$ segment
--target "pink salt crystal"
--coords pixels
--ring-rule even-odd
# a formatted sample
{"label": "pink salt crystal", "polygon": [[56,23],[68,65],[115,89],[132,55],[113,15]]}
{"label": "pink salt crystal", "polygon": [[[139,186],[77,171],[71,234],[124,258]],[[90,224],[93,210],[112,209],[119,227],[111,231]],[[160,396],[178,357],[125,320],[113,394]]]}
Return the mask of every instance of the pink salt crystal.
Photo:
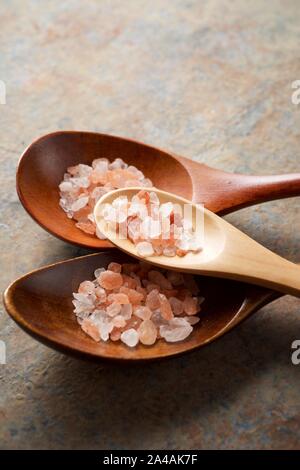
{"label": "pink salt crystal", "polygon": [[135,279],[125,274],[123,274],[123,283],[124,287],[130,288],[133,289],[137,287],[137,283]]}
{"label": "pink salt crystal", "polygon": [[136,272],[139,268],[139,265],[136,263],[124,263],[122,266],[122,270],[124,274],[128,275],[132,272]]}
{"label": "pink salt crystal", "polygon": [[132,306],[129,302],[129,304],[124,304],[121,309],[120,314],[121,315],[126,319],[124,320],[129,320],[131,318],[132,312]]}
{"label": "pink salt crystal", "polygon": [[139,339],[142,344],[150,346],[150,345],[154,344],[157,338],[157,329],[153,322],[149,319],[148,320],[144,320],[139,327],[137,331],[138,331]]}
{"label": "pink salt crystal", "polygon": [[100,169],[104,172],[106,172],[108,170],[109,160],[106,158],[97,158],[99,159],[94,159],[92,163],[92,168],[96,168]]}
{"label": "pink salt crystal", "polygon": [[140,304],[144,298],[143,294],[138,292],[137,291],[133,289],[129,289],[127,294],[130,302],[133,304]]}
{"label": "pink salt crystal", "polygon": [[116,302],[120,304],[127,304],[129,303],[129,299],[127,295],[123,293],[112,293],[114,294],[109,294],[107,298],[108,302]]}
{"label": "pink salt crystal", "polygon": [[173,210],[173,204],[171,202],[167,202],[160,205],[160,209],[159,210],[163,218],[165,218],[169,217]]}
{"label": "pink salt crystal", "polygon": [[193,295],[197,295],[199,293],[199,289],[198,285],[195,280],[194,276],[191,274],[185,274],[183,275],[184,279],[184,283],[186,287],[190,290]]}
{"label": "pink salt crystal", "polygon": [[119,273],[121,273],[122,268],[121,264],[115,262],[111,262],[111,264],[110,262],[107,269],[114,272]]}
{"label": "pink salt crystal", "polygon": [[182,274],[175,271],[168,271],[167,274],[167,278],[171,283],[173,286],[177,286],[183,284],[184,280]]}
{"label": "pink salt crystal", "polygon": [[[82,222],[86,221],[87,222],[89,220],[88,217],[91,211],[91,209],[89,206],[85,206],[85,207],[75,212],[74,212],[73,216],[74,220],[79,221],[77,222]],[[95,232],[95,228],[94,226],[94,230]]]}
{"label": "pink salt crystal", "polygon": [[142,320],[134,315],[127,321],[125,328],[124,326],[123,331],[128,330],[126,329],[134,328],[136,331],[140,325],[142,321]]}
{"label": "pink salt crystal", "polygon": [[173,312],[175,316],[180,314],[183,313],[183,305],[182,301],[181,301],[175,297],[170,297],[169,300],[169,302],[171,306]]}
{"label": "pink salt crystal", "polygon": [[193,329],[191,325],[185,320],[182,318],[178,317],[173,319],[166,325],[160,326],[160,335],[168,342],[175,342],[183,340],[189,336]]}
{"label": "pink salt crystal", "polygon": [[132,328],[125,331],[121,334],[121,341],[125,343],[126,345],[130,347],[134,347],[138,344],[139,338],[139,336],[136,330]]}
{"label": "pink salt crystal", "polygon": [[126,180],[123,185],[122,187],[131,187],[138,186],[140,185],[140,181],[139,180],[131,179],[130,180]]}
{"label": "pink salt crystal", "polygon": [[101,287],[96,287],[95,292],[95,293],[97,297],[101,304],[102,303],[106,302],[106,294],[105,290]]}
{"label": "pink salt crystal", "polygon": [[59,186],[60,191],[65,192],[67,192],[72,191],[73,187],[71,182],[65,181],[63,181]]}
{"label": "pink salt crystal", "polygon": [[130,275],[131,279],[132,277],[136,282],[136,289],[138,286],[141,287],[141,281],[140,277],[135,273],[133,271]]}
{"label": "pink salt crystal", "polygon": [[121,329],[114,327],[114,328],[110,334],[110,338],[112,341],[116,341],[120,340],[122,331]]}
{"label": "pink salt crystal", "polygon": [[99,330],[95,324],[93,323],[88,319],[84,319],[81,325],[82,330],[91,337],[94,341],[99,342],[100,340],[100,334]]}
{"label": "pink salt crystal", "polygon": [[86,222],[78,222],[75,224],[77,228],[81,229],[84,232],[88,234],[93,235],[95,234],[95,226],[92,222],[88,221]]}
{"label": "pink salt crystal", "polygon": [[67,171],[70,175],[75,176],[78,172],[78,165],[74,166],[71,166],[67,168]]}
{"label": "pink salt crystal", "polygon": [[142,319],[143,320],[147,320],[151,318],[152,314],[152,312],[148,307],[144,306],[139,306],[135,307],[133,312],[135,316]]}
{"label": "pink salt crystal", "polygon": [[178,290],[176,289],[162,289],[161,292],[169,299],[171,297],[176,297],[178,293]]}
{"label": "pink salt crystal", "polygon": [[118,315],[113,318],[112,322],[115,328],[121,328],[125,327],[126,323],[126,322],[125,318],[121,315]]}
{"label": "pink salt crystal", "polygon": [[171,306],[168,300],[164,294],[158,294],[159,301],[160,305],[160,310],[163,317],[164,318],[167,320],[171,320],[173,317],[174,316],[173,313]]}
{"label": "pink salt crystal", "polygon": [[151,282],[160,286],[161,288],[166,289],[172,289],[172,285],[170,281],[159,271],[154,270],[150,270],[148,273],[148,278]]}
{"label": "pink salt crystal", "polygon": [[144,257],[148,257],[153,255],[154,253],[153,247],[151,243],[150,242],[142,241],[144,242],[140,242],[136,245],[136,249],[139,256]]}
{"label": "pink salt crystal", "polygon": [[78,292],[80,293],[84,293],[91,294],[95,292],[95,286],[93,282],[89,281],[83,281],[79,286]]}
{"label": "pink salt crystal", "polygon": [[154,289],[147,295],[146,300],[146,306],[152,310],[155,310],[159,308],[160,306],[160,301],[158,296],[159,292],[157,289]]}
{"label": "pink salt crystal", "polygon": [[119,314],[121,310],[122,307],[121,304],[117,303],[118,302],[114,302],[108,306],[106,310],[107,314],[111,317],[113,317]]}
{"label": "pink salt crystal", "polygon": [[163,318],[160,311],[159,310],[155,310],[152,315],[151,320],[155,325],[158,329],[161,325],[167,325],[168,323],[168,321]]}
{"label": "pink salt crystal", "polygon": [[148,282],[146,286],[146,290],[148,293],[151,292],[151,291],[157,289],[155,290],[160,290],[160,286],[156,284],[149,282]]}
{"label": "pink salt crystal", "polygon": [[107,270],[103,267],[99,268],[97,268],[94,272],[95,279],[96,278],[98,278],[102,272],[104,272]]}
{"label": "pink salt crystal", "polygon": [[195,315],[199,310],[198,304],[198,300],[196,297],[192,297],[188,296],[184,299],[183,303],[183,307],[184,311],[187,315]]}
{"label": "pink salt crystal", "polygon": [[108,290],[113,290],[113,289],[121,287],[123,283],[123,279],[121,274],[110,271],[106,271],[101,273],[97,280],[98,280],[100,286]]}
{"label": "pink salt crystal", "polygon": [[100,170],[96,169],[94,169],[92,173],[91,173],[89,177],[92,184],[99,184],[99,183],[103,185],[107,182],[107,174],[104,172]]}
{"label": "pink salt crystal", "polygon": [[187,250],[177,249],[176,251],[176,255],[180,257],[181,257],[185,256],[188,252]]}
{"label": "pink salt crystal", "polygon": [[147,295],[147,290],[144,288],[140,286],[137,286],[136,291],[137,289],[137,292],[143,295],[143,299],[141,300],[145,300],[145,299]]}
{"label": "pink salt crystal", "polygon": [[197,324],[200,320],[200,318],[196,316],[185,316],[187,317],[183,317],[189,324],[193,326],[193,325]]}
{"label": "pink salt crystal", "polygon": [[162,253],[163,255],[168,257],[172,257],[176,255],[176,248],[174,247],[167,247],[163,249],[163,253]]}
{"label": "pink salt crystal", "polygon": [[85,207],[88,202],[89,198],[88,196],[83,196],[85,197],[81,197],[74,202],[71,207],[71,210],[74,212],[78,211],[84,207]]}

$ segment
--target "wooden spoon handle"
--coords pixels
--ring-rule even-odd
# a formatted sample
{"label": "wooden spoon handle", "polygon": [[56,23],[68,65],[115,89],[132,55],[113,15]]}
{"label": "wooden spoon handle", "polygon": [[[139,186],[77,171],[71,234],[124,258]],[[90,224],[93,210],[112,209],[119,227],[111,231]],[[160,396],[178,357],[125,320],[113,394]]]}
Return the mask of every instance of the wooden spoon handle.
{"label": "wooden spoon handle", "polygon": [[230,173],[215,169],[203,164],[182,157],[178,157],[190,173],[194,186],[193,202],[200,203],[204,203],[206,208],[220,215],[223,215],[248,206],[277,199],[300,196],[300,173],[268,176],[255,176],[240,174]]}
{"label": "wooden spoon handle", "polygon": [[291,197],[300,196],[300,173],[295,174],[273,175],[269,176],[231,175],[230,186],[228,189],[228,196],[227,201],[224,201],[222,210],[217,211],[222,214],[222,215],[244,207],[273,200]]}

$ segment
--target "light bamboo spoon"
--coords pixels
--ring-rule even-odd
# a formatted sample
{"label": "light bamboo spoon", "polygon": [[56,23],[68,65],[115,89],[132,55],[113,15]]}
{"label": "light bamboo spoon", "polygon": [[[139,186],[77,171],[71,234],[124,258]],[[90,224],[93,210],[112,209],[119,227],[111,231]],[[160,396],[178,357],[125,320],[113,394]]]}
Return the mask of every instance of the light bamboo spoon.
{"label": "light bamboo spoon", "polygon": [[[168,202],[181,205],[192,204],[190,218],[195,228],[196,217],[203,216],[204,232],[204,239],[203,250],[198,253],[189,253],[183,257],[150,256],[146,258],[147,261],[159,267],[197,274],[243,281],[274,289],[283,293],[300,297],[300,267],[270,251],[212,212],[187,200],[170,193],[153,188],[159,198],[161,203]],[[101,215],[101,209],[105,203],[112,203],[114,199],[120,196],[127,196],[129,200],[142,188],[125,188],[107,193],[100,199],[95,207],[94,213],[96,222],[99,229],[112,243],[123,251],[137,258],[141,258],[137,253],[135,246],[130,240],[117,237],[115,231],[106,223]]]}

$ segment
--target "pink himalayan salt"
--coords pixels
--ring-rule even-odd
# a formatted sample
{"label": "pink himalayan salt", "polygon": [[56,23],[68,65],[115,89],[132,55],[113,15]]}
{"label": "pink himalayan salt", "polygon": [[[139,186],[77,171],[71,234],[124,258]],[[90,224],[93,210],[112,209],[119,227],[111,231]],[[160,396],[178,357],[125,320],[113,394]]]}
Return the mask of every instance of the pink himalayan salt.
{"label": "pink himalayan salt", "polygon": [[133,311],[134,315],[142,319],[143,320],[147,320],[151,318],[152,314],[152,312],[148,307],[144,306],[136,306]]}
{"label": "pink himalayan salt", "polygon": [[88,319],[84,319],[81,325],[81,327],[85,333],[89,335],[94,341],[99,342],[100,340],[100,334],[99,330],[95,324],[91,322],[92,321]]}
{"label": "pink himalayan salt", "polygon": [[[127,274],[121,274],[124,269],[120,264],[119,273],[101,268],[95,270],[96,281],[83,281],[79,286],[78,293],[74,293],[74,310],[84,331],[96,340],[108,341],[109,337],[113,341],[121,340],[121,334],[131,329],[136,330],[141,337],[139,342],[146,344],[152,342],[151,335],[157,339],[162,338],[170,342],[180,341],[190,334],[195,325],[200,319],[190,312],[201,310],[199,306],[203,299],[194,297],[188,286],[195,290],[192,277],[185,277],[186,288],[178,278],[173,278],[178,286],[176,290],[171,281],[172,277],[169,272],[164,274],[160,271],[151,269],[150,265],[138,264],[126,265]],[[132,287],[121,286],[112,290],[101,287],[98,283],[105,273],[116,274],[124,278]],[[163,277],[154,274],[154,278],[162,280],[161,285],[172,288],[166,289],[157,284],[152,283],[153,271],[161,273]],[[148,293],[145,287],[141,287],[141,280],[146,287],[153,290]],[[183,310],[183,302],[189,313]],[[134,301],[140,302],[136,305]],[[149,308],[149,301],[152,308]],[[184,312],[187,316],[183,317]]]}
{"label": "pink himalayan salt", "polygon": [[146,300],[146,305],[149,309],[154,310],[158,309],[160,306],[160,301],[158,296],[159,292],[157,289],[154,289],[147,295]]}
{"label": "pink himalayan salt", "polygon": [[125,343],[126,345],[130,347],[134,347],[138,344],[139,340],[139,336],[137,331],[133,328],[130,328],[122,333],[121,336],[121,341]]}
{"label": "pink himalayan salt", "polygon": [[140,304],[144,299],[144,295],[140,292],[135,291],[137,290],[132,289],[128,289],[127,295],[130,302],[135,305]]}
{"label": "pink himalayan salt", "polygon": [[102,234],[97,230],[93,218],[93,211],[95,204],[101,196],[109,191],[120,187],[137,186],[152,187],[152,182],[143,175],[143,173],[133,166],[129,166],[119,158],[110,163],[106,158],[92,160],[92,166],[81,164],[74,166],[68,168],[64,176],[64,180],[59,184],[60,196],[60,206],[66,213],[68,217],[77,220],[76,227],[88,234],[95,235],[102,240]]}
{"label": "pink himalayan salt", "polygon": [[143,295],[143,299],[144,301],[147,295],[147,290],[145,288],[138,286],[137,285],[136,291]]}
{"label": "pink himalayan salt", "polygon": [[187,317],[183,317],[189,324],[193,326],[193,325],[197,324],[200,320],[200,318],[195,316],[185,316]]}
{"label": "pink himalayan salt", "polygon": [[126,304],[122,305],[120,312],[120,316],[121,315],[127,320],[129,320],[131,318],[132,314],[132,305],[129,303],[130,304]]}
{"label": "pink himalayan salt", "polygon": [[169,342],[174,342],[181,341],[188,337],[190,333],[191,333],[193,329],[191,325],[185,320],[182,318],[178,317],[171,320],[168,325],[164,325],[160,326],[160,333],[161,337],[165,338]]}
{"label": "pink himalayan salt", "polygon": [[84,293],[91,294],[95,292],[95,286],[93,282],[89,281],[83,281],[79,286],[78,292],[80,293]]}
{"label": "pink himalayan salt", "polygon": [[114,327],[118,328],[122,328],[126,326],[126,320],[122,315],[118,315],[114,317],[112,321],[114,326]]}
{"label": "pink himalayan salt", "polygon": [[171,320],[174,316],[171,306],[168,300],[165,295],[160,293],[158,296],[160,305],[160,310],[162,315],[164,319],[169,320]]}
{"label": "pink himalayan salt", "polygon": [[121,287],[123,283],[123,279],[121,274],[110,271],[104,271],[106,272],[102,272],[97,280],[98,280],[100,286],[108,290],[112,290]]}
{"label": "pink himalayan salt", "polygon": [[123,286],[129,288],[135,289],[138,285],[137,281],[133,278],[132,277],[125,274],[123,274]]}
{"label": "pink himalayan salt", "polygon": [[167,276],[167,278],[173,286],[178,286],[184,283],[184,279],[181,273],[180,273],[176,271],[168,271]]}
{"label": "pink himalayan salt", "polygon": [[97,297],[100,302],[101,303],[105,303],[107,299],[106,292],[102,287],[96,287],[95,289],[95,293]]}
{"label": "pink himalayan salt", "polygon": [[121,310],[122,307],[120,303],[114,302],[108,306],[106,310],[107,314],[111,317],[113,317],[119,314]]}
{"label": "pink himalayan salt", "polygon": [[160,286],[161,288],[166,289],[172,289],[172,285],[170,281],[159,271],[154,270],[150,270],[148,273],[148,278],[151,282]]}
{"label": "pink himalayan salt", "polygon": [[122,332],[123,331],[119,328],[115,327],[112,331],[110,335],[110,339],[113,341],[117,341],[120,340]]}
{"label": "pink himalayan salt", "polygon": [[153,290],[159,290],[160,288],[161,287],[157,284],[153,284],[155,283],[148,282],[146,287],[146,291],[149,293]]}
{"label": "pink himalayan salt", "polygon": [[139,339],[141,343],[148,346],[153,345],[156,341],[158,332],[156,327],[153,322],[149,319],[143,321],[137,330],[138,332]]}
{"label": "pink himalayan salt", "polygon": [[127,321],[126,326],[127,327],[123,328],[123,331],[127,330],[125,329],[133,328],[136,330],[137,330],[140,325],[142,321],[143,320],[139,318],[134,315],[132,315],[130,319]]}
{"label": "pink himalayan salt", "polygon": [[173,313],[175,316],[179,315],[183,313],[183,302],[178,299],[175,297],[170,297],[169,300],[169,302],[171,306]]}
{"label": "pink himalayan salt", "polygon": [[[156,194],[152,192],[142,190],[132,197],[130,201],[124,196],[117,197],[112,204],[108,204],[103,214],[104,220],[109,224],[117,222],[115,228],[118,233],[122,228],[122,234],[126,234],[127,227],[127,237],[135,246],[137,254],[141,257],[158,256],[162,255],[172,257],[177,255],[182,256],[189,252],[197,253],[202,249],[197,238],[191,221],[183,219],[176,206],[169,202],[161,204]],[[117,209],[122,201],[122,210]],[[118,224],[121,216],[123,225]],[[124,198],[126,200],[124,205],[123,203]]]}
{"label": "pink himalayan salt", "polygon": [[130,273],[135,272],[139,269],[139,265],[138,264],[130,263],[124,263],[122,267],[122,272],[125,274],[129,275]]}
{"label": "pink himalayan salt", "polygon": [[121,264],[114,262],[112,262],[109,264],[107,269],[114,272],[119,273],[121,273],[122,268]]}
{"label": "pink himalayan salt", "polygon": [[188,296],[184,299],[183,303],[183,307],[184,311],[187,315],[195,315],[199,310],[198,303],[198,299],[194,297],[190,297]]}
{"label": "pink himalayan salt", "polygon": [[96,231],[96,228],[94,224],[90,221],[79,221],[75,224],[77,228],[78,228],[84,232],[91,235],[94,235]]}
{"label": "pink himalayan salt", "polygon": [[116,302],[120,304],[128,304],[130,301],[127,295],[122,293],[113,293],[108,295],[107,300],[109,302]]}
{"label": "pink himalayan salt", "polygon": [[162,289],[161,292],[169,299],[171,297],[176,297],[178,294],[178,290],[176,289]]}
{"label": "pink himalayan salt", "polygon": [[153,247],[151,243],[146,241],[142,241],[138,243],[137,242],[136,248],[138,255],[142,257],[149,257],[155,254],[154,253]]}

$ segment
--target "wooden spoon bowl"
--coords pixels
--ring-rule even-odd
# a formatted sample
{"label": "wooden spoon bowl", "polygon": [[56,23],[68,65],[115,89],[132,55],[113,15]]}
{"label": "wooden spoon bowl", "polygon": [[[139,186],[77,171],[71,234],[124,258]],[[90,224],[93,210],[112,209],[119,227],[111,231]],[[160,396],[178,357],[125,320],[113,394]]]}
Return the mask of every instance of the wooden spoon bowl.
{"label": "wooden spoon bowl", "polygon": [[110,261],[125,262],[133,259],[117,250],[80,257],[51,265],[34,271],[13,282],[4,293],[4,304],[11,317],[28,333],[41,342],[53,348],[68,354],[95,360],[137,361],[158,359],[180,355],[210,343],[227,332],[262,306],[280,296],[280,294],[258,287],[239,282],[198,276],[196,279],[200,288],[200,294],[206,299],[203,305],[200,323],[196,325],[192,333],[185,341],[176,343],[169,343],[159,340],[155,345],[148,347],[140,344],[132,349],[119,342],[96,343],[82,331],[73,312],[72,299],[72,292],[76,291],[81,281],[88,279],[93,279],[94,270],[99,267],[107,267]]}
{"label": "wooden spoon bowl", "polygon": [[129,164],[137,166],[158,188],[194,201],[204,203],[207,208],[214,212],[224,214],[252,204],[273,199],[300,195],[300,174],[276,176],[254,176],[230,174],[156,148],[128,139],[98,133],[67,131],[62,131],[49,134],[39,139],[27,148],[20,160],[17,172],[17,190],[22,204],[35,221],[52,234],[65,241],[88,248],[101,249],[112,247],[110,243],[87,234],[76,228],[74,221],[69,219],[59,206],[59,196],[58,185],[62,180],[67,167],[80,163],[91,164],[93,159],[105,157],[111,160],[120,157]]}

